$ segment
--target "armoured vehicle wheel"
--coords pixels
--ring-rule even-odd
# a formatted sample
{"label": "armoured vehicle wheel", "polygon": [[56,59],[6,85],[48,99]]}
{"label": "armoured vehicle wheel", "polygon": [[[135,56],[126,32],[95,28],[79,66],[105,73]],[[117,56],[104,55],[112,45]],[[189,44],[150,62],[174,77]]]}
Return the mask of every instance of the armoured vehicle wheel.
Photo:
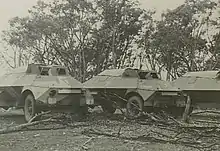
{"label": "armoured vehicle wheel", "polygon": [[24,103],[24,111],[25,121],[27,122],[31,120],[31,118],[33,118],[36,112],[36,106],[34,96],[32,94],[28,94],[25,98]]}
{"label": "armoured vehicle wheel", "polygon": [[142,115],[143,107],[143,100],[138,96],[133,96],[129,98],[126,106],[127,112],[128,117],[134,118],[138,118],[139,117]]}

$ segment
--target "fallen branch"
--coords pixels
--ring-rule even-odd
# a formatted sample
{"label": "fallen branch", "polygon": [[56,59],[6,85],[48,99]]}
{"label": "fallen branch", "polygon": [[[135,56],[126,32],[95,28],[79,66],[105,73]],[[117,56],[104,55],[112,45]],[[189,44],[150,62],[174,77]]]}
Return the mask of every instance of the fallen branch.
{"label": "fallen branch", "polygon": [[87,145],[93,138],[94,140],[94,137],[90,137],[82,146],[82,147],[84,150],[88,150],[88,147],[84,146]]}
{"label": "fallen branch", "polygon": [[206,123],[216,124],[220,124],[220,122],[207,120],[194,120],[195,122]]}
{"label": "fallen branch", "polygon": [[121,130],[125,122],[126,118],[125,116],[122,123],[120,126],[117,134],[118,134],[118,136],[119,138],[121,134]]}
{"label": "fallen branch", "polygon": [[192,129],[219,129],[220,127],[220,125],[208,125],[194,124],[184,124],[180,126],[179,127],[179,128]]}
{"label": "fallen branch", "polygon": [[[169,139],[169,138],[167,139],[159,138],[151,136],[149,135],[151,134],[147,134],[147,135],[136,136],[130,137],[122,136],[118,138],[122,139],[134,141],[150,142],[163,143],[180,144],[190,147],[200,149],[204,148],[204,146],[202,146],[200,142],[184,141],[179,142],[173,139]],[[117,138],[119,137],[113,133],[113,134],[108,133],[99,131],[92,129],[88,129],[90,130],[83,131],[82,134],[84,135],[89,134],[105,136],[110,137]]]}
{"label": "fallen branch", "polygon": [[33,121],[39,117],[40,117],[47,114],[51,113],[51,111],[46,111],[48,112],[44,112],[37,114],[28,121],[28,123],[32,123]]}
{"label": "fallen branch", "polygon": [[55,122],[56,120],[49,118],[50,119],[40,120],[42,121],[37,121],[29,123],[21,124],[16,126],[3,128],[4,129],[0,129],[0,134],[5,134],[15,132],[21,131],[23,129],[29,126],[33,126],[39,124],[47,122]]}
{"label": "fallen branch", "polygon": [[206,110],[202,111],[199,111],[191,113],[191,115],[196,115],[206,113],[219,114],[220,114],[220,111]]}
{"label": "fallen branch", "polygon": [[173,117],[169,115],[165,112],[163,111],[162,113],[169,119],[170,119],[179,126],[181,126],[185,124],[177,120]]}
{"label": "fallen branch", "polygon": [[172,137],[170,136],[156,131],[150,130],[150,132],[154,133],[163,137],[170,138]]}
{"label": "fallen branch", "polygon": [[177,133],[180,133],[178,129],[172,127],[168,127],[160,124],[156,126],[162,130],[165,130]]}

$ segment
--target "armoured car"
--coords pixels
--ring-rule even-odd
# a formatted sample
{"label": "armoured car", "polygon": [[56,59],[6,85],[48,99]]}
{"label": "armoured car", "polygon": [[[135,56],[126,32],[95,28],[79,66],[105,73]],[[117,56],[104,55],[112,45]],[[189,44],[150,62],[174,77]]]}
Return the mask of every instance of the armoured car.
{"label": "armoured car", "polygon": [[177,79],[173,81],[173,86],[180,88],[183,92],[183,93],[187,94],[190,98],[192,103],[192,107],[198,107],[202,109],[215,108],[220,108],[219,97],[220,99],[220,71],[200,71],[196,72],[188,72],[182,76]]}
{"label": "armoured car", "polygon": [[62,112],[71,112],[81,107],[84,108],[86,105],[86,99],[85,99],[81,83],[69,75],[68,70],[64,67],[56,65],[49,66],[45,66],[40,64],[29,64],[29,65],[17,68],[3,75],[0,79],[0,107],[4,108],[6,109],[10,107],[23,108],[24,112],[25,120],[28,121],[37,113],[42,112],[40,111],[50,110]]}
{"label": "armoured car", "polygon": [[129,117],[138,118],[144,111],[151,112],[157,111],[162,109],[171,113],[175,115],[179,115],[183,113],[185,106],[186,101],[185,97],[181,92],[181,91],[173,87],[169,82],[161,80],[159,76],[156,71],[141,70],[133,68],[127,68],[123,69],[114,69],[106,70],[94,77],[84,83],[84,87],[89,90],[89,92],[93,97],[96,105],[101,105],[104,112],[113,113],[115,112],[116,108],[126,108],[126,112]]}

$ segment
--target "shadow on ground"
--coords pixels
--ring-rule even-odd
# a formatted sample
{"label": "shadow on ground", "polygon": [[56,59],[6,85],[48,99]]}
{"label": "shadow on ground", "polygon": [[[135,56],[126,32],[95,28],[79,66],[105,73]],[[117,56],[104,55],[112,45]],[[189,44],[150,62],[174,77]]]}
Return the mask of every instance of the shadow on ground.
{"label": "shadow on ground", "polygon": [[22,110],[15,110],[7,111],[1,110],[0,113],[0,122],[1,126],[3,124],[13,123],[16,124],[20,124],[25,123],[24,119],[24,115]]}

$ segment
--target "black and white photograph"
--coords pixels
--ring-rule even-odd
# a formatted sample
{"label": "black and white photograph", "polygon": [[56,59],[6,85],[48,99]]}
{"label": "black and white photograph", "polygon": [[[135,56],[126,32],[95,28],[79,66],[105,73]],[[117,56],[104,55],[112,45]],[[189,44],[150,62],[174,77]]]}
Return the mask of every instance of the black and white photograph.
{"label": "black and white photograph", "polygon": [[215,0],[0,0],[0,151],[220,151],[220,0]]}

